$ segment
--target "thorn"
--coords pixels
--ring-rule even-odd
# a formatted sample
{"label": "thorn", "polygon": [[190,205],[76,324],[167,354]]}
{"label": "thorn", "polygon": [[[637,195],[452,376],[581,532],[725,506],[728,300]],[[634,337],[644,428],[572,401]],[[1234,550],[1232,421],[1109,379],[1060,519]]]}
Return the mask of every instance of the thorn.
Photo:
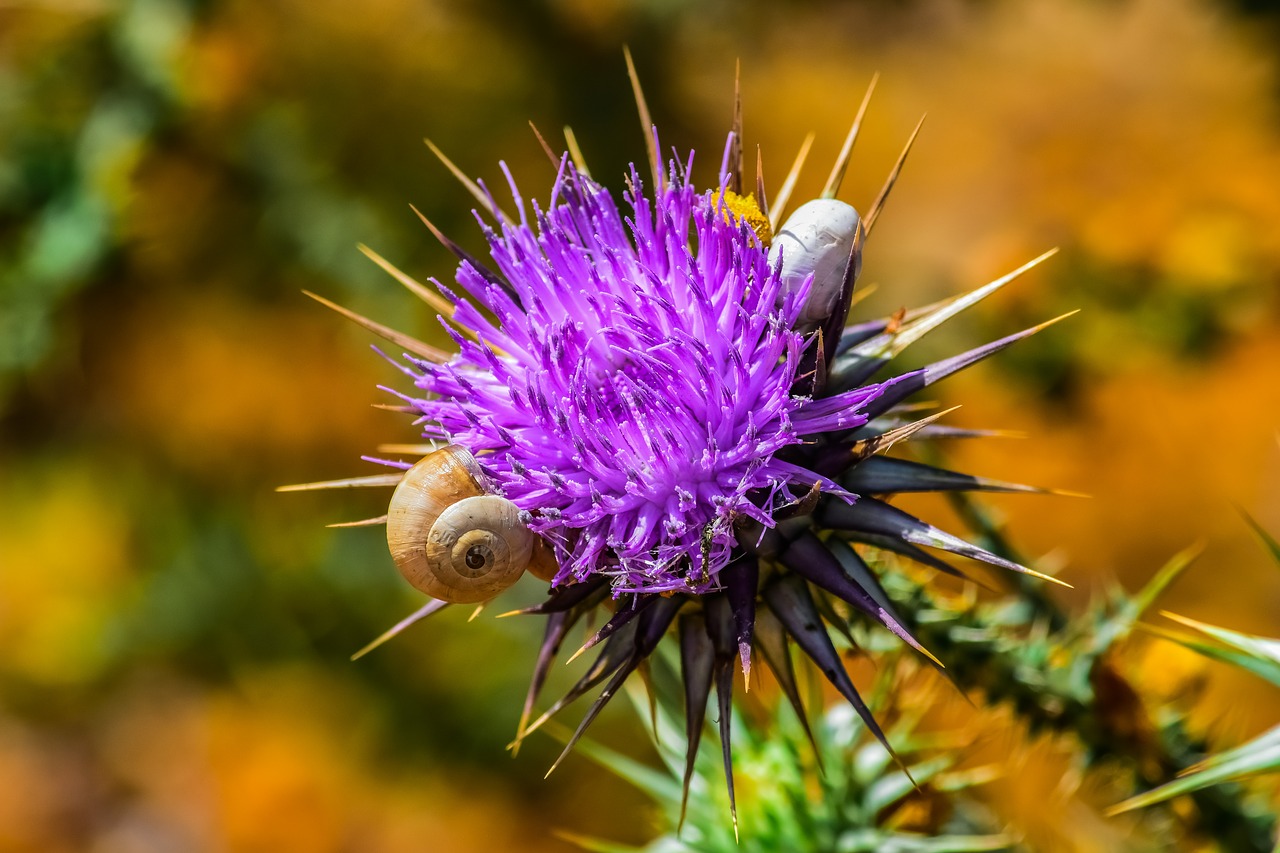
{"label": "thorn", "polygon": [[486,607],[489,602],[488,601],[479,603],[470,615],[467,620],[468,623],[474,621]]}
{"label": "thorn", "polygon": [[453,246],[453,242],[443,234],[414,204],[409,204],[410,208],[416,214],[437,240],[447,247]]}
{"label": "thorn", "polygon": [[791,195],[815,138],[815,134],[811,131],[805,138],[799,150],[787,176],[777,196],[769,217],[772,232],[776,233],[780,226],[782,214]]}
{"label": "thorn", "polygon": [[464,261],[470,265],[487,281],[501,288],[512,298],[517,298],[514,289],[496,273],[489,269],[477,258],[464,250],[441,232],[417,207],[411,204],[410,207],[437,240],[443,246],[460,261]]}
{"label": "thorn", "polygon": [[1213,636],[1211,632],[1204,629],[1214,629],[1215,626],[1186,617],[1167,610],[1160,610],[1160,615],[1186,626]]}
{"label": "thorn", "polygon": [[[366,245],[358,244],[359,250],[416,296],[452,322],[456,313],[456,305],[451,304],[438,293],[420,283],[400,270]],[[455,322],[462,332],[473,339],[478,340],[476,333],[469,328]]]}
{"label": "thorn", "polygon": [[566,125],[564,128],[564,134],[566,142],[571,158],[577,169],[583,176],[590,178],[591,176],[584,157],[579,145],[575,134],[571,127]]}
{"label": "thorn", "polygon": [[546,724],[557,713],[567,705],[562,699],[552,705],[530,724],[517,733],[516,738],[505,747],[509,750],[518,750],[525,739]]}
{"label": "thorn", "polygon": [[817,331],[816,335],[814,359],[814,369],[805,378],[812,377],[811,384],[811,395],[817,397],[826,386],[828,377],[828,369],[830,362],[826,353],[824,334],[824,329],[820,327]]}
{"label": "thorn", "polygon": [[378,517],[354,521],[328,524],[327,523],[326,528],[351,528],[382,525],[387,523],[388,517],[386,514]]}
{"label": "thorn", "polygon": [[1061,496],[1084,497],[1088,496],[1077,493],[1057,491],[1053,489],[976,476],[973,479],[976,486],[982,490],[986,491],[1010,494],[1029,494],[1049,496]]}
{"label": "thorn", "polygon": [[961,406],[957,405],[945,410],[933,414],[921,419],[890,430],[880,435],[857,441],[852,446],[851,451],[856,459],[864,459],[878,452],[887,451],[897,443],[908,439],[917,432],[948,414],[957,410]]}
{"label": "thorn", "polygon": [[1027,332],[1028,335],[1037,333],[1055,324],[1073,316],[1079,313],[1083,309],[1075,309],[1043,322],[1036,326],[1030,328]]}
{"label": "thorn", "polygon": [[374,403],[370,407],[383,410],[400,413],[411,414],[417,413],[416,409],[410,406]]}
{"label": "thorn", "polygon": [[517,755],[528,724],[552,662],[558,653],[564,637],[580,614],[576,615],[565,611],[557,615],[552,615],[545,624],[544,635],[528,690],[527,690],[516,732],[516,739],[510,747],[513,758]]}
{"label": "thorn", "polygon": [[1096,496],[1092,494],[1063,489],[1048,488],[1040,490],[1042,493],[1053,496],[1057,496],[1086,499],[1092,499]]}
{"label": "thorn", "polygon": [[820,196],[825,199],[835,199],[848,167],[852,150],[860,130],[860,127],[879,78],[879,73],[875,72],[871,80],[848,133],[829,177]]}
{"label": "thorn", "polygon": [[1024,567],[1020,567],[1019,573],[1028,575],[1044,581],[1059,585],[1068,589],[1075,589],[1074,585],[1047,574],[1043,573]]}
{"label": "thorn", "polygon": [[424,606],[396,624],[374,640],[351,656],[352,661],[358,660],[417,622],[446,607],[448,603],[440,600],[432,599]]}
{"label": "thorn", "polygon": [[886,414],[901,414],[925,411],[936,409],[941,403],[935,400],[923,400],[901,403],[891,408]]}
{"label": "thorn", "polygon": [[439,242],[456,255],[458,254],[456,245],[447,237],[415,206],[411,204],[410,207]]}
{"label": "thorn", "polygon": [[378,453],[392,454],[424,456],[439,449],[437,444],[417,444],[388,443],[378,445],[376,449]]}
{"label": "thorn", "polygon": [[742,111],[740,77],[740,59],[735,59],[734,95],[734,108],[731,129],[732,141],[729,159],[730,175],[728,189],[737,194],[742,195],[743,150],[742,137]]}
{"label": "thorn", "polygon": [[566,665],[570,664],[580,656],[590,649],[595,644],[589,641],[570,656],[566,662]]}
{"label": "thorn", "polygon": [[654,125],[643,92],[629,47],[624,45],[623,49],[626,65],[638,111],[653,179],[655,194],[659,192],[662,186],[661,167],[656,141],[653,135]]}
{"label": "thorn", "polygon": [[1027,439],[1030,436],[1028,432],[1021,430],[1011,430],[992,429],[988,430],[958,430],[954,433],[938,437],[977,438]]}
{"label": "thorn", "polygon": [[865,229],[868,237],[887,200],[888,196],[900,174],[901,170],[926,117],[922,116],[912,133],[879,194],[873,203],[865,220]]}
{"label": "thorn", "polygon": [[757,204],[762,214],[767,218],[769,213],[764,181],[761,146],[757,144],[756,171],[756,196]]}
{"label": "thorn", "polygon": [[1274,537],[1243,507],[1233,502],[1235,509],[1264,547],[1275,557],[1276,561],[1280,564],[1280,542]]}
{"label": "thorn", "polygon": [[[1014,270],[983,285],[945,302],[927,313],[908,319],[908,314],[900,310],[891,317],[884,332],[854,347],[852,352],[863,356],[894,357],[944,323],[989,297],[1021,276],[1057,254],[1059,250],[1055,247],[1030,260]],[[1034,334],[1043,329],[1043,325],[1023,332],[1023,336]]]}
{"label": "thorn", "polygon": [[857,288],[852,294],[850,302],[850,308],[858,304],[869,296],[877,291],[879,287],[879,283],[871,283]]}
{"label": "thorn", "polygon": [[637,670],[642,682],[649,701],[649,707],[650,725],[654,742],[657,742],[658,736],[657,701],[657,696],[653,682],[650,662],[648,658],[640,660]]}
{"label": "thorn", "polygon": [[940,669],[945,670],[945,665],[930,651],[918,642],[912,642],[908,644],[918,652],[924,656]]}
{"label": "thorn", "polygon": [[438,349],[376,322],[309,291],[303,290],[304,294],[340,314],[371,332],[426,360],[443,364],[450,360],[450,355]]}
{"label": "thorn", "polygon": [[803,517],[811,515],[821,496],[821,480],[814,482],[810,489],[802,498],[788,506],[781,508],[780,512],[786,510],[786,517]]}
{"label": "thorn", "polygon": [[496,201],[471,179],[428,138],[424,138],[424,142],[442,163],[474,198],[479,202],[482,208],[488,211],[496,218],[506,224],[513,224],[513,220],[497,205]]}
{"label": "thorn", "polygon": [[289,492],[330,489],[376,487],[396,487],[404,477],[402,473],[395,474],[384,474],[280,486],[274,490],[278,492]]}
{"label": "thorn", "polygon": [[1129,626],[1141,618],[1148,608],[1201,556],[1207,545],[1206,540],[1201,539],[1173,556],[1131,600],[1133,608],[1126,621]]}
{"label": "thorn", "polygon": [[540,145],[548,157],[552,164],[553,168],[558,170],[560,163],[560,157],[556,155],[549,145],[532,120],[529,120],[528,124]]}

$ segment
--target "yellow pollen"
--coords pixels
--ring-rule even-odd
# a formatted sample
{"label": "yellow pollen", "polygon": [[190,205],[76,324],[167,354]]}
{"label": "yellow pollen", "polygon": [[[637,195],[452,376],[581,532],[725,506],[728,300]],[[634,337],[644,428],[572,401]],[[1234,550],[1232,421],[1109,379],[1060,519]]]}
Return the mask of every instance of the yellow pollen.
{"label": "yellow pollen", "polygon": [[734,218],[748,225],[756,235],[762,246],[767,248],[770,244],[772,235],[769,219],[761,210],[755,198],[753,193],[743,196],[726,189],[721,199],[716,199],[717,203],[723,202],[726,221],[732,224]]}

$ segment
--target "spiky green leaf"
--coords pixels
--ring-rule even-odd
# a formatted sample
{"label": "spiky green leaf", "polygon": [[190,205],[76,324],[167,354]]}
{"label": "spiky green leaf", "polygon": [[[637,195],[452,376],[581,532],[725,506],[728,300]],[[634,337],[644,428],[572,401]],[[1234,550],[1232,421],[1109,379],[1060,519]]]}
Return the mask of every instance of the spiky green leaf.
{"label": "spiky green leaf", "polygon": [[1210,786],[1265,773],[1280,772],[1280,725],[1244,744],[1206,759],[1193,771],[1173,781],[1121,803],[1110,810],[1111,815],[1151,805]]}

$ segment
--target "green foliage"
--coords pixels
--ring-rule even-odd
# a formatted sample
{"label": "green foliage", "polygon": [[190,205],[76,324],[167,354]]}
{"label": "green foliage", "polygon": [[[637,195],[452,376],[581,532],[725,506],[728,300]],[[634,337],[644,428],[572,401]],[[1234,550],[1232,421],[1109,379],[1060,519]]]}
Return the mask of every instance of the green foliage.
{"label": "green foliage", "polygon": [[[653,712],[653,740],[668,772],[657,772],[595,742],[584,742],[580,748],[594,761],[640,788],[660,807],[664,826],[677,828],[643,848],[629,848],[594,839],[569,836],[588,850],[604,853],[643,850],[649,853],[761,853],[784,850],[799,853],[875,853],[956,853],[1010,849],[1014,838],[992,831],[992,819],[968,793],[991,777],[991,769],[956,770],[956,744],[916,733],[916,717],[900,716],[885,730],[898,758],[896,762],[868,731],[856,712],[847,705],[835,705],[814,725],[812,744],[799,720],[780,703],[762,723],[735,713],[734,738],[735,783],[739,796],[740,830],[728,821],[729,805],[717,749],[700,751],[682,820],[681,778],[684,762],[684,733],[661,702]],[[649,715],[648,700],[633,690],[638,712]],[[879,715],[887,709],[886,694],[874,708]]]}
{"label": "green foliage", "polygon": [[[1155,804],[1211,786],[1264,774],[1280,772],[1280,725],[1239,746],[1211,756],[1187,769],[1179,778],[1121,803],[1113,810],[1118,813]],[[1166,612],[1168,617],[1216,641],[1217,645],[1203,642],[1198,636],[1158,629],[1156,633],[1208,657],[1247,670],[1280,688],[1280,640],[1239,633]],[[1275,540],[1251,519],[1246,517],[1253,528],[1280,563],[1280,549]]]}

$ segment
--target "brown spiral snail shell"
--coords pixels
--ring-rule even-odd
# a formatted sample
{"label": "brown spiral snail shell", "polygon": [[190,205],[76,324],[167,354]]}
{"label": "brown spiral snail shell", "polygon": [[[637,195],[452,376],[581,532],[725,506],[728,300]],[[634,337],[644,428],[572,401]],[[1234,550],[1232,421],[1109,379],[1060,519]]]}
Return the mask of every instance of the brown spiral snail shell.
{"label": "brown spiral snail shell", "polygon": [[548,580],[555,572],[555,560],[538,536],[520,521],[520,511],[514,503],[485,489],[486,480],[471,452],[452,444],[428,455],[408,470],[390,500],[387,523],[387,544],[398,570],[411,585],[430,596],[451,603],[473,603],[488,600],[514,584],[528,567],[538,576]]}

